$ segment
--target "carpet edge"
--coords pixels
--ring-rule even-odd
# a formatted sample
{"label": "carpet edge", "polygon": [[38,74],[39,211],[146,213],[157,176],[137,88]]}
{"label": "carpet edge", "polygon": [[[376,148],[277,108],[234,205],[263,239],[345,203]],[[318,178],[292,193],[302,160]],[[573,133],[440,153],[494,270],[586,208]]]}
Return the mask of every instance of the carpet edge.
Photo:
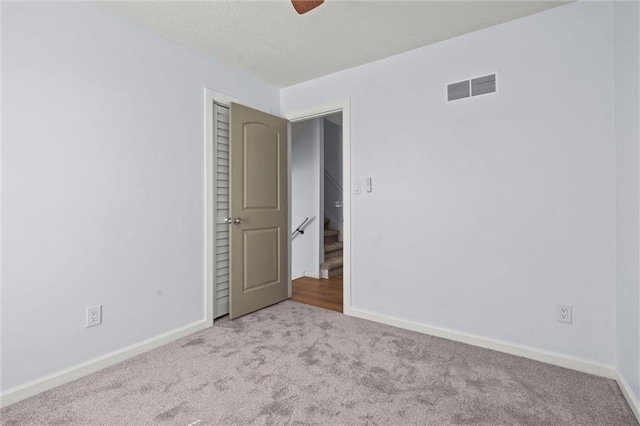
{"label": "carpet edge", "polygon": [[369,312],[364,310],[351,308],[347,315],[433,336],[513,355],[562,367],[615,380],[618,378],[617,370],[611,366],[572,356],[521,345],[438,327],[430,326],[414,322]]}
{"label": "carpet edge", "polygon": [[208,327],[206,318],[186,325],[100,356],[11,388],[0,394],[0,408],[5,407],[22,400],[58,386],[62,385],[96,372],[110,366],[141,354],[204,329]]}
{"label": "carpet edge", "polygon": [[628,383],[624,377],[620,372],[616,370],[616,380],[620,389],[636,418],[640,424],[640,401],[633,391]]}

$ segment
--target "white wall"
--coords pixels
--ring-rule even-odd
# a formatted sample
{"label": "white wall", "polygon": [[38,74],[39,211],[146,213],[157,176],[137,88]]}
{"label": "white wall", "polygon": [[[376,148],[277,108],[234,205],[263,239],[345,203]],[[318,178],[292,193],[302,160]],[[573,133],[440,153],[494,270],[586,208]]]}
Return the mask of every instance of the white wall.
{"label": "white wall", "polygon": [[[615,189],[613,30],[613,6],[607,3],[575,3],[281,90],[281,108],[286,114],[347,97],[351,98],[352,180],[373,176],[374,193],[352,196],[352,307],[422,324],[447,328],[614,365],[615,353]],[[447,104],[444,100],[446,83],[499,71],[500,93]],[[555,321],[557,303],[573,304],[574,325],[565,325]]]}
{"label": "white wall", "polygon": [[640,87],[639,83],[640,63],[640,15],[638,2],[617,1],[614,6],[615,16],[615,66],[616,76],[615,95],[616,165],[617,175],[616,220],[617,264],[617,357],[616,362],[618,370],[635,393],[636,398],[640,399],[640,211]]}
{"label": "white wall", "polygon": [[[278,113],[279,90],[165,39],[145,31],[94,4],[70,3],[2,3],[3,211],[2,224],[2,386],[3,390],[191,323],[204,319],[204,87],[209,87],[235,97],[254,107]],[[103,303],[103,325],[85,329],[85,307]]]}
{"label": "white wall", "polygon": [[[324,168],[323,175],[329,175],[334,182],[324,176],[324,200],[325,210],[330,216],[331,222],[328,228],[343,231],[343,207],[336,207],[335,202],[343,200],[343,194],[341,188],[343,179],[342,166],[342,127],[333,123],[326,118],[323,120],[324,130]],[[339,238],[342,239],[342,233]],[[336,182],[340,187],[336,186]]]}
{"label": "white wall", "polygon": [[324,124],[324,168],[331,176],[334,179],[338,182],[342,182],[342,130],[341,126],[335,124],[325,118],[323,122]]}
{"label": "white wall", "polygon": [[292,218],[292,228],[297,227],[307,216],[309,220],[304,227],[305,233],[294,236],[292,240],[292,279],[307,276],[319,278],[319,267],[322,260],[323,251],[320,249],[322,242],[320,235],[322,227],[322,216],[323,204],[321,186],[324,172],[321,168],[323,152],[323,131],[322,118],[292,124],[291,198]]}

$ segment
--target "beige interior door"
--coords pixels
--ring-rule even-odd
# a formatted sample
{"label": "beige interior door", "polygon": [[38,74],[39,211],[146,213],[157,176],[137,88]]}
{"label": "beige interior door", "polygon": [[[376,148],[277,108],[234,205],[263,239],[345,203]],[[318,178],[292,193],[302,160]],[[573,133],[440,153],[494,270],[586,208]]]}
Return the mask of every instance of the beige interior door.
{"label": "beige interior door", "polygon": [[232,102],[230,106],[231,126],[231,148],[230,217],[230,262],[229,315],[232,319],[284,300],[288,297],[289,272],[288,267],[288,141],[287,134],[288,124],[286,120]]}

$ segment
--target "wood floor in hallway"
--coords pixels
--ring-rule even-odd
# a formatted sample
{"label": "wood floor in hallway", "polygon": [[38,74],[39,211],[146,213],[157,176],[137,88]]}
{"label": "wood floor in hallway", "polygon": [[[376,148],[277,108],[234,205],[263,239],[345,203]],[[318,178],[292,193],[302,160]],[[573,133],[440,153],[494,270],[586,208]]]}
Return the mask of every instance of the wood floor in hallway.
{"label": "wood floor in hallway", "polygon": [[304,277],[297,279],[292,282],[292,296],[291,300],[298,302],[315,306],[343,313],[343,275],[339,275],[330,279],[317,279]]}

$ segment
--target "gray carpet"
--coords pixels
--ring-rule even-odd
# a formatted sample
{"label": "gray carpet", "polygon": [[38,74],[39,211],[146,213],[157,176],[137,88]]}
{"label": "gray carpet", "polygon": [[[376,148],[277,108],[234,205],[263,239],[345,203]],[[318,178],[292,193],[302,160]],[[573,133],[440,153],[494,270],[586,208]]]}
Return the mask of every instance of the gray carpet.
{"label": "gray carpet", "polygon": [[522,425],[638,425],[615,381],[516,357],[349,317],[331,311],[287,301],[234,321],[220,320],[211,328],[88,376],[0,410],[2,425],[53,424],[169,424],[184,425],[269,423],[340,424],[421,424],[438,425],[463,424]]}

